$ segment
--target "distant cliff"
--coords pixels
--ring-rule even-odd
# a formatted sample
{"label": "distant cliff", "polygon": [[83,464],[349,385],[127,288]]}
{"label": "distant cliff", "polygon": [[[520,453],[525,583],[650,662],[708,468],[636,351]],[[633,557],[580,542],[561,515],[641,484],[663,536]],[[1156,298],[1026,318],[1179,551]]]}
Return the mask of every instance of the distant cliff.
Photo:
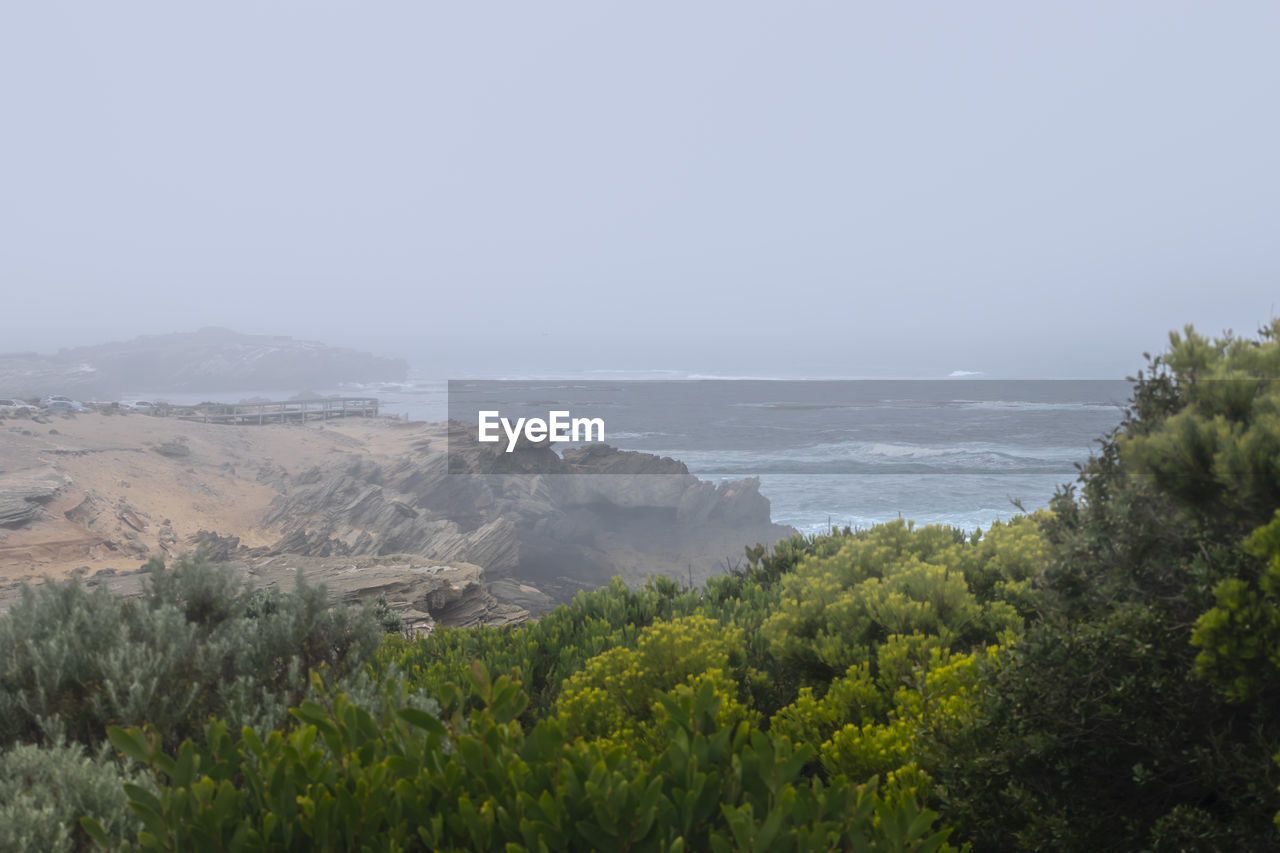
{"label": "distant cliff", "polygon": [[55,356],[26,353],[0,355],[0,390],[2,394],[28,396],[61,393],[87,397],[108,395],[129,389],[146,389],[157,393],[191,391],[207,392],[300,390],[306,388],[329,388],[344,382],[403,381],[409,368],[405,361],[283,336],[246,335],[220,328],[203,328],[196,332],[145,336],[128,341],[60,350]]}

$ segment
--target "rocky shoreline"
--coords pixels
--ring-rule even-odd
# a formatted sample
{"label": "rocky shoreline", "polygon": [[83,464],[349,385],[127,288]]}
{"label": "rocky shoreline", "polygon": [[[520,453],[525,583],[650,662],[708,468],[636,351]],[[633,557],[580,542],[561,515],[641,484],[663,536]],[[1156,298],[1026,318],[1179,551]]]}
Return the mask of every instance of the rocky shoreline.
{"label": "rocky shoreline", "polygon": [[[523,445],[503,459],[509,474],[455,473],[492,470],[491,445],[453,445],[451,474],[447,426],[372,419],[325,425],[280,425],[246,428],[176,422],[142,416],[84,415],[49,418],[12,417],[0,423],[0,577],[9,580],[0,608],[23,580],[81,574],[120,589],[151,553],[172,557],[203,547],[213,558],[240,566],[250,581],[281,584],[299,573],[328,585],[332,596],[360,598],[395,589],[395,606],[420,628],[436,624],[497,624],[524,619],[616,576],[633,585],[659,573],[694,584],[734,566],[748,545],[773,542],[794,532],[770,521],[770,506],[754,479],[718,484],[698,480],[677,460],[593,445],[559,455],[546,446]],[[425,570],[435,566],[468,575],[448,604]],[[179,457],[157,451],[177,441],[190,451]]]}

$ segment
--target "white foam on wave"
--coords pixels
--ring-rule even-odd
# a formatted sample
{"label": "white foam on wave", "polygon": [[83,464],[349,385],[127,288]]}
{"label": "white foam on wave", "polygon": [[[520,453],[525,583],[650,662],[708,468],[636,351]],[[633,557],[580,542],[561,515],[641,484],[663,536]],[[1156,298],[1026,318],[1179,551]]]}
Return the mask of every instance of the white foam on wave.
{"label": "white foam on wave", "polygon": [[1050,402],[1007,400],[984,401],[976,400],[953,400],[953,404],[964,408],[987,409],[1009,409],[1023,411],[1077,411],[1091,409],[1124,409],[1127,404],[1120,402],[1105,401],[1089,402]]}
{"label": "white foam on wave", "polygon": [[943,456],[950,452],[954,452],[959,449],[933,448],[922,447],[906,444],[887,444],[881,443],[870,446],[869,453],[874,456],[881,456],[893,458],[914,458]]}
{"label": "white foam on wave", "polygon": [[1088,451],[1075,447],[1041,447],[1029,448],[979,443],[942,446],[924,446],[906,443],[849,441],[838,441],[768,451],[730,449],[716,450],[669,448],[657,452],[677,458],[686,463],[691,472],[722,475],[731,472],[747,475],[769,472],[778,473],[888,474],[901,473],[934,474],[1011,474],[1053,471],[1070,472],[1073,463],[1084,461]]}
{"label": "white foam on wave", "polygon": [[607,434],[610,442],[642,439],[654,437],[666,436],[670,434],[663,432],[652,432],[648,431],[632,432],[619,431]]}

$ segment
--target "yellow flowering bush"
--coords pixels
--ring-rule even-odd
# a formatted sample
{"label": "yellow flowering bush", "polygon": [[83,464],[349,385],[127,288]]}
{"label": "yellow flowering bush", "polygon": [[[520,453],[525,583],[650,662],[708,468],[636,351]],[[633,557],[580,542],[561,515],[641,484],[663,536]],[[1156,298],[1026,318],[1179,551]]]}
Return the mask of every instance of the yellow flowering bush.
{"label": "yellow flowering bush", "polygon": [[661,729],[651,724],[659,694],[699,689],[703,683],[710,683],[723,702],[721,713],[725,718],[746,719],[746,710],[737,699],[738,685],[745,680],[743,631],[699,614],[653,624],[640,633],[634,648],[615,648],[589,659],[583,669],[565,681],[556,711],[570,734],[586,738],[626,741],[642,738]]}

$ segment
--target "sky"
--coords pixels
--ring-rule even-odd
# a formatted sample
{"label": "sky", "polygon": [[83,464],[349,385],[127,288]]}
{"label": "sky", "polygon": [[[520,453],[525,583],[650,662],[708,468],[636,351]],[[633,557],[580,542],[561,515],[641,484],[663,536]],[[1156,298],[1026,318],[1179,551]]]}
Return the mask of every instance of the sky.
{"label": "sky", "polygon": [[867,2],[534,3],[350,2],[37,2],[0,9],[0,274],[5,309],[0,351],[55,349],[209,326],[319,340],[404,358],[432,377],[616,370],[671,370],[713,375],[934,377],[964,371],[985,376],[1120,378],[1142,367],[1142,351],[1162,351],[1172,328],[1251,334],[1280,308],[1280,3],[909,3]]}

